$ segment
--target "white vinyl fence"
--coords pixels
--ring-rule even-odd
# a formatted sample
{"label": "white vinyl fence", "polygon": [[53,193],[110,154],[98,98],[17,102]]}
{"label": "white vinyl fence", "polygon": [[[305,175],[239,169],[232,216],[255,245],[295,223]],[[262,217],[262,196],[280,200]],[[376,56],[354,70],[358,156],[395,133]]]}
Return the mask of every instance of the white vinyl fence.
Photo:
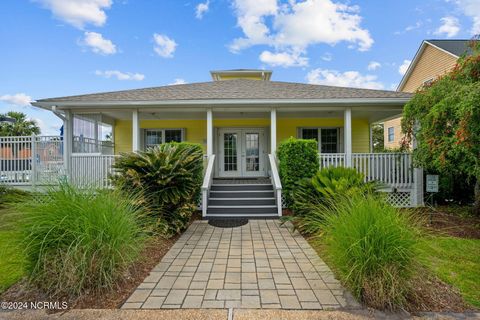
{"label": "white vinyl fence", "polygon": [[63,149],[62,137],[58,136],[25,136],[21,137],[0,137],[0,183],[15,185],[34,185],[38,184],[45,185],[56,183],[59,177],[64,174],[63,169]]}
{"label": "white vinyl fence", "polygon": [[112,172],[112,167],[115,157],[113,153],[113,143],[104,141],[92,141],[92,139],[74,139],[74,146],[79,150],[89,152],[100,151],[108,154],[94,153],[72,153],[71,173],[66,173],[63,156],[63,136],[33,136],[0,137],[0,183],[15,186],[43,186],[54,185],[69,178],[70,182],[81,187],[89,186],[103,188],[110,187],[109,176]]}

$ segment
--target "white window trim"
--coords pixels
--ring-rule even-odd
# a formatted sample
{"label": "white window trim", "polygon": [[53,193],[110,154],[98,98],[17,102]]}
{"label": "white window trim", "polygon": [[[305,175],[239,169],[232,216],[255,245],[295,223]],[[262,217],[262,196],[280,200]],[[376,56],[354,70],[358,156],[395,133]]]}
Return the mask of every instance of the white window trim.
{"label": "white window trim", "polygon": [[424,86],[428,85],[434,81],[436,79],[432,78],[429,78],[427,79],[422,82],[422,86]]}
{"label": "white window trim", "polygon": [[309,126],[305,127],[298,127],[297,130],[297,137],[303,139],[302,129],[317,129],[317,149],[320,154],[321,152],[321,129],[337,129],[337,153],[342,153],[343,151],[343,135],[342,128],[340,127],[332,126],[328,126],[316,127]]}
{"label": "white window trim", "polygon": [[[387,138],[388,142],[394,142],[395,140],[395,127],[388,127],[387,130]],[[390,129],[392,129],[392,140],[390,140]]]}
{"label": "white window trim", "polygon": [[142,136],[143,136],[143,144],[146,149],[147,145],[147,132],[152,131],[161,131],[162,133],[162,137],[161,135],[162,140],[161,143],[165,143],[165,131],[170,130],[180,130],[181,132],[181,141],[184,142],[185,140],[185,128],[144,128],[143,130],[144,132]]}

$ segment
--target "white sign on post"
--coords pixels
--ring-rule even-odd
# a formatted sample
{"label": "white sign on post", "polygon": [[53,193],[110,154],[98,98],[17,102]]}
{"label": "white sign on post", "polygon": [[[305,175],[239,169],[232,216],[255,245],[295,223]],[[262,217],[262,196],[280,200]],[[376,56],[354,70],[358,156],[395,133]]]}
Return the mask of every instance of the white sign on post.
{"label": "white sign on post", "polygon": [[426,178],[426,192],[435,193],[439,191],[439,176],[437,175],[427,175]]}

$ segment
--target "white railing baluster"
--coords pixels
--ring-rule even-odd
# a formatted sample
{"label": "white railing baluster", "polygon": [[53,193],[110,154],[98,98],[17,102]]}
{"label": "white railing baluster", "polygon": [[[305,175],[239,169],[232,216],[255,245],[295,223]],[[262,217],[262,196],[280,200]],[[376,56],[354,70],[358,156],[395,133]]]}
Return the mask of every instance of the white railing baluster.
{"label": "white railing baluster", "polygon": [[[352,163],[354,168],[365,176],[365,181],[370,181],[375,180],[393,188],[411,188],[413,184],[412,158],[411,154],[405,153],[352,153]],[[345,165],[345,155],[342,153],[329,154],[319,153],[319,164],[320,168],[326,168],[330,166],[336,167]]]}

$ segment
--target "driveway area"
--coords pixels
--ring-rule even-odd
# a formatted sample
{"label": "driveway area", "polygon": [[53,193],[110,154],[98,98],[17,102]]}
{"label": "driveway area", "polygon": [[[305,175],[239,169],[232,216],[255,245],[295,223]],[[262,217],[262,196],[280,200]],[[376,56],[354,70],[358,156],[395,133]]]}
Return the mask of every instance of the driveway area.
{"label": "driveway area", "polygon": [[234,228],[219,228],[211,226],[205,221],[197,221],[192,224],[144,281],[129,298],[122,308],[127,309],[188,308],[251,308],[312,309],[336,309],[342,307],[360,307],[334,277],[331,271],[301,235],[291,232],[291,227],[281,226],[279,220],[250,220],[246,225]]}

